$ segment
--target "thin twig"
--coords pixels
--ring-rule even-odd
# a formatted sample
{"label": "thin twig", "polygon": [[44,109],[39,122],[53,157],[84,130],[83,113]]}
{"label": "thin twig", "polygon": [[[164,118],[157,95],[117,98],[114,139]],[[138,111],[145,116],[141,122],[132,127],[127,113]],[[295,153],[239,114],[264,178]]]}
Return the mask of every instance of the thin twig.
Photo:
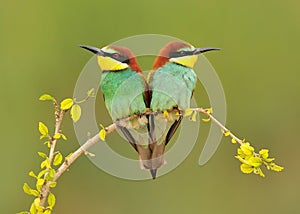
{"label": "thin twig", "polygon": [[[68,158],[63,163],[56,172],[53,181],[55,181],[62,175],[64,171],[66,171],[71,164],[81,155],[86,152],[88,148],[89,148],[96,143],[100,141],[99,134],[97,134],[88,140],[79,148]],[[111,124],[111,125],[105,128],[106,132],[106,136],[107,135],[111,133],[116,130],[116,126],[115,124]]]}
{"label": "thin twig", "polygon": [[[55,121],[56,119],[54,135],[58,133],[60,133],[60,129],[62,121],[66,111],[65,110],[61,110],[61,111],[59,114],[56,109],[55,114]],[[49,193],[49,186],[46,181],[41,189],[40,198],[40,205],[43,206],[44,206],[47,197]],[[50,136],[51,140],[50,138],[51,146],[50,144],[49,158],[50,166],[52,163],[53,159],[55,155],[55,149],[57,141],[58,140]]]}
{"label": "thin twig", "polygon": [[[61,175],[66,171],[75,160],[83,154],[92,146],[96,143],[102,140],[100,140],[99,134],[96,134],[96,135],[91,138],[90,138],[67,159],[64,162],[57,170],[53,179],[54,182],[58,180]],[[225,132],[228,132],[230,136],[238,142],[241,146],[244,142],[228,130],[230,129],[227,128],[222,124],[214,117],[209,113],[208,109],[198,108],[192,108],[193,111],[201,113],[207,116],[208,117]],[[49,193],[49,186],[46,182],[42,187],[41,196],[40,195],[41,200],[40,205],[44,206],[47,197]],[[138,117],[141,117],[143,115],[148,115],[153,114],[155,113],[150,110],[146,110],[143,114],[139,115],[134,115],[121,119],[121,121],[128,121]],[[63,111],[62,111],[56,122],[56,124],[55,133],[59,133],[60,129],[61,121],[63,117],[65,112]],[[114,123],[105,128],[106,134],[107,135],[115,131],[116,129],[116,123]],[[51,145],[49,158],[52,162],[56,141],[56,139],[54,139]],[[174,111],[179,112],[177,111],[179,110],[175,109],[171,111]]]}
{"label": "thin twig", "polygon": [[215,124],[219,126],[224,133],[229,133],[229,136],[235,140],[241,145],[245,144],[244,143],[243,140],[240,139],[235,135],[227,128],[213,116],[209,113],[208,109],[198,108],[192,108],[192,110],[203,114],[210,118],[210,120],[214,122]]}

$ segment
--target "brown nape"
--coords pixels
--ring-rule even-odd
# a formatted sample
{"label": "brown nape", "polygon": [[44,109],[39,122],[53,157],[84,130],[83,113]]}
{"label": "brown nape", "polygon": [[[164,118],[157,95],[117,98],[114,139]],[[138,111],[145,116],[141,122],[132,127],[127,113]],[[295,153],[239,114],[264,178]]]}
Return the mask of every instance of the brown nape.
{"label": "brown nape", "polygon": [[154,71],[155,70],[161,67],[169,61],[169,53],[171,52],[175,52],[182,48],[189,47],[192,45],[183,42],[177,41],[173,41],[164,46],[160,51],[154,62],[153,67]]}
{"label": "brown nape", "polygon": [[139,73],[142,73],[142,70],[137,62],[135,55],[131,52],[131,50],[125,47],[119,46],[114,46],[112,45],[108,47],[118,51],[123,55],[129,59],[129,63],[128,64],[134,72],[135,71]]}

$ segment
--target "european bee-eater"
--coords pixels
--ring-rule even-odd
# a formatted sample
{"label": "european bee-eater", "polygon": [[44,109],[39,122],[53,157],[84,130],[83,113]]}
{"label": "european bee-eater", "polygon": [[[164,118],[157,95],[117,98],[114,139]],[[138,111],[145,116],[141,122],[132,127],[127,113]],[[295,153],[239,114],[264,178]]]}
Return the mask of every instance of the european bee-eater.
{"label": "european bee-eater", "polygon": [[[169,43],[160,50],[159,54],[155,60],[152,71],[148,74],[148,81],[151,99],[150,108],[153,112],[161,112],[150,116],[150,131],[153,141],[150,145],[151,151],[151,174],[155,177],[157,169],[164,164],[164,158],[163,156],[165,147],[173,136],[181,121],[183,116],[178,114],[179,110],[183,110],[190,107],[190,101],[197,81],[197,77],[193,69],[198,57],[198,54],[213,50],[220,50],[217,48],[195,48],[191,45],[183,42],[175,41]],[[177,114],[173,110],[178,109]]]}
{"label": "european bee-eater", "polygon": [[119,46],[108,46],[101,49],[82,45],[81,47],[90,51],[97,55],[98,64],[102,71],[102,76],[100,84],[100,87],[103,93],[106,107],[113,120],[132,146],[138,152],[141,166],[140,168],[151,169],[151,163],[149,160],[151,157],[151,151],[149,147],[148,128],[148,116],[141,116],[127,122],[120,120],[135,114],[139,115],[143,113],[149,105],[148,86],[142,71],[137,62],[136,58],[132,52],[127,48]]}

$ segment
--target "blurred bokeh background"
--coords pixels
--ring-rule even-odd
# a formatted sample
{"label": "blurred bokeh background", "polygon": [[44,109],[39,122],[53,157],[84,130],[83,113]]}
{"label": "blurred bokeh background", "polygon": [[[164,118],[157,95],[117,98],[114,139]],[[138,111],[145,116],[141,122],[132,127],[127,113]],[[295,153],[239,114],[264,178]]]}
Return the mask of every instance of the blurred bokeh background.
{"label": "blurred bokeh background", "polygon": [[[191,154],[176,170],[155,180],[135,182],[112,177],[97,168],[84,156],[80,157],[60,179],[54,191],[57,198],[55,213],[180,213],[250,213],[256,212],[283,213],[296,213],[299,206],[300,175],[298,154],[300,147],[298,134],[299,130],[300,104],[299,94],[300,88],[299,40],[300,36],[300,2],[295,0],[279,1],[258,1],[217,0],[209,1],[190,0],[182,1],[145,1],[129,0],[127,1],[90,1],[85,3],[61,1],[2,1],[0,9],[0,51],[1,143],[2,147],[1,151],[0,206],[1,213],[14,213],[28,209],[33,198],[23,193],[22,186],[25,181],[32,185],[34,180],[27,175],[30,170],[38,171],[40,158],[36,155],[37,151],[47,151],[39,140],[37,128],[38,121],[44,121],[50,127],[54,122],[52,116],[52,106],[38,101],[38,97],[45,92],[55,95],[59,99],[72,96],[78,75],[91,55],[77,47],[81,44],[88,44],[101,47],[125,37],[147,33],[166,34],[188,41],[195,46],[214,46],[223,48],[221,53],[208,55],[223,84],[227,99],[228,117],[227,125],[241,137],[246,137],[257,149],[266,147],[271,150],[271,156],[277,157],[277,162],[286,168],[282,173],[266,172],[266,178],[242,174],[239,170],[239,163],[234,157],[237,147],[224,138],[214,157],[205,165],[200,167],[197,163],[206,135],[207,128],[202,129],[196,146]],[[71,121],[66,119],[62,127],[69,140],[59,146],[59,150],[66,154],[78,147]],[[130,147],[123,146],[122,139],[116,134],[110,137],[115,147],[119,143],[129,153],[134,154]],[[198,103],[202,103],[200,94],[196,94]]]}

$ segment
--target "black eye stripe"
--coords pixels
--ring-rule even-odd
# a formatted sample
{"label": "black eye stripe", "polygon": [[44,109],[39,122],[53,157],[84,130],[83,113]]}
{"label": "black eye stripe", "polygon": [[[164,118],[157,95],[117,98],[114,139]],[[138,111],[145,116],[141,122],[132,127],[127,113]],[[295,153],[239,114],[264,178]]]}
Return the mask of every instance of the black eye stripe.
{"label": "black eye stripe", "polygon": [[[115,53],[110,53],[104,52],[103,56],[105,57],[109,57],[116,60],[120,62],[123,62],[128,63],[129,61],[129,59],[121,54]],[[116,57],[117,56],[119,57]]]}
{"label": "black eye stripe", "polygon": [[181,51],[177,52],[170,52],[169,54],[169,58],[173,58],[185,56],[193,55],[193,51]]}

